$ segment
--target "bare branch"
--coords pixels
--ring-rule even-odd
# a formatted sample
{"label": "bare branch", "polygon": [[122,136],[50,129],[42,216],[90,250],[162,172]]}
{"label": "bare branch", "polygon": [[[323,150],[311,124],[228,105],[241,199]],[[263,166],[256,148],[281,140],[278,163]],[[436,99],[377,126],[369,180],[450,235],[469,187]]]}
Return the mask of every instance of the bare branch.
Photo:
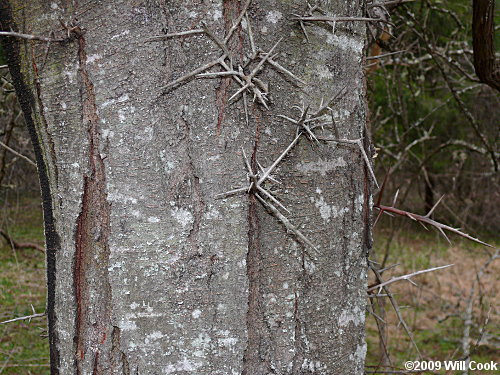
{"label": "bare branch", "polygon": [[0,145],[12,153],[26,161],[30,164],[36,168],[37,167],[36,163],[29,158],[22,154],[9,147],[9,146],[4,143],[0,141]]}
{"label": "bare branch", "polygon": [[395,277],[389,280],[376,285],[371,287],[366,290],[369,292],[376,289],[380,289],[383,287],[398,281],[404,280],[411,281],[411,278],[418,275],[425,273],[431,272],[453,266],[453,264],[443,266],[435,267],[427,269],[414,272],[413,273],[397,277]]}

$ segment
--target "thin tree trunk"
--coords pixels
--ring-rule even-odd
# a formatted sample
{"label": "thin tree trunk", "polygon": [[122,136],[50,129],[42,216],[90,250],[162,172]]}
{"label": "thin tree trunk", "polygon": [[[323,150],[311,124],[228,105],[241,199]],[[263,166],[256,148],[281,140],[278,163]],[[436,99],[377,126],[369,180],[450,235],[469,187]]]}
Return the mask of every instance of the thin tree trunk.
{"label": "thin tree trunk", "polygon": [[[243,149],[254,172],[269,167],[296,138],[297,126],[277,115],[298,119],[301,111],[292,106],[309,107],[308,118],[332,97],[342,91],[323,119],[335,119],[336,128],[329,124],[312,131],[321,138],[363,139],[367,152],[365,86],[362,66],[366,34],[364,21],[338,23],[333,34],[331,25],[319,22],[305,24],[308,40],[293,15],[309,11],[304,1],[254,1],[224,48],[220,48],[248,1],[39,1],[2,1],[1,30],[47,37],[66,38],[66,42],[42,42],[3,36],[4,47],[35,147],[43,195],[47,242],[49,330],[52,374],[362,374],[365,354],[364,323],[366,296],[366,259],[370,246],[370,176],[357,145],[312,140],[305,130],[271,174],[281,185],[268,180],[260,185],[284,204],[289,213],[257,189],[219,198],[220,193],[249,185]],[[274,66],[266,61],[252,82],[262,93],[269,84],[268,109],[247,91],[248,125],[242,96],[228,100],[241,87],[233,77],[188,80],[164,90],[165,85],[227,53],[232,57],[233,68],[248,76],[264,57],[264,53],[244,67],[246,56],[252,54],[249,24],[256,47],[267,53],[281,39],[272,54]],[[363,17],[363,0],[324,4],[329,15]],[[150,37],[196,29],[194,33],[146,42]],[[276,68],[278,62],[305,83]],[[221,72],[220,63],[205,72]]]}

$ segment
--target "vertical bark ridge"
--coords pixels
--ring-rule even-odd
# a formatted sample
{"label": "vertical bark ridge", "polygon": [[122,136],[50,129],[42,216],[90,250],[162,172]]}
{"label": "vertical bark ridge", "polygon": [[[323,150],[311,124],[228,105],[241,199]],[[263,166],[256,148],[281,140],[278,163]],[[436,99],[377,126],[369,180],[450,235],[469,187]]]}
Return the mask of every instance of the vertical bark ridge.
{"label": "vertical bark ridge", "polygon": [[[37,166],[41,190],[46,246],[47,280],[47,311],[50,352],[51,375],[59,375],[60,359],[58,347],[59,339],[56,327],[57,318],[55,310],[56,260],[56,255],[60,247],[60,240],[55,228],[51,187],[51,183],[37,131],[37,122],[36,115],[37,109],[36,100],[24,75],[21,70],[21,43],[18,39],[11,37],[0,38],[2,44],[21,108],[22,108],[25,120],[34,150]],[[9,2],[5,0],[0,0],[0,27],[2,31],[20,31],[13,19]]]}
{"label": "vertical bark ridge", "polygon": [[108,273],[109,251],[108,241],[110,230],[109,222],[110,218],[110,206],[107,200],[105,171],[104,164],[99,152],[99,138],[98,117],[93,83],[91,82],[87,69],[86,45],[84,36],[81,32],[77,34],[78,43],[79,77],[81,86],[80,93],[82,101],[82,111],[83,125],[87,126],[89,146],[88,159],[90,174],[84,178],[84,186],[80,213],[77,220],[76,235],[76,243],[74,267],[74,284],[76,300],[75,335],[75,369],[77,374],[82,374],[87,372],[88,363],[93,362],[93,374],[104,374],[109,364],[108,360],[111,356],[110,334],[111,326],[111,290]]}
{"label": "vertical bark ridge", "polygon": [[[270,363],[268,343],[266,343],[266,331],[265,318],[262,303],[261,279],[262,265],[261,242],[261,228],[257,210],[259,203],[253,194],[249,194],[248,213],[248,250],[246,262],[247,269],[248,287],[247,336],[247,345],[243,359],[243,375],[261,375],[273,373],[270,367]],[[259,124],[256,125],[256,137],[251,159],[251,165],[253,170],[257,170],[257,153],[259,138]]]}

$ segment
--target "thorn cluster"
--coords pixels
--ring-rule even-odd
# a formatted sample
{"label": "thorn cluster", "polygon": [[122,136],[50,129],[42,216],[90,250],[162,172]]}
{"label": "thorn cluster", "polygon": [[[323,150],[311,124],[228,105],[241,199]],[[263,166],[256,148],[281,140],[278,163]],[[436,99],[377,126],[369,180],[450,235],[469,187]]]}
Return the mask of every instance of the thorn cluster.
{"label": "thorn cluster", "polygon": [[[301,135],[306,134],[301,131],[296,136],[290,144],[268,168],[265,168],[257,161],[258,171],[253,170],[244,150],[242,149],[243,156],[247,170],[248,185],[216,195],[216,198],[220,198],[225,197],[239,193],[244,193],[253,194],[261,203],[269,211],[279,220],[280,220],[287,230],[294,234],[303,244],[312,249],[317,253],[318,251],[314,245],[298,228],[294,226],[286,216],[281,213],[277,206],[288,213],[291,212],[276,198],[275,198],[269,190],[264,188],[264,183],[268,180],[274,183],[281,183],[271,176],[271,173],[288,153],[297,143]],[[306,251],[306,253],[311,259],[316,260],[313,256]]]}
{"label": "thorn cluster", "polygon": [[360,17],[343,17],[331,16],[319,6],[317,1],[313,6],[308,1],[307,3],[308,9],[305,15],[300,15],[294,14],[292,20],[298,21],[301,28],[308,42],[309,38],[305,26],[305,22],[324,22],[329,25],[332,29],[332,34],[336,34],[335,33],[336,22],[369,22],[373,23],[380,22],[388,22],[382,18]]}
{"label": "thorn cluster", "polygon": [[[331,106],[335,101],[344,91],[346,87],[344,86],[341,90],[328,101],[325,103],[321,102],[319,109],[314,113],[308,116],[309,106],[305,108],[296,106],[292,107],[301,110],[301,114],[299,119],[293,119],[287,116],[279,115],[278,117],[282,118],[297,125],[297,132],[303,132],[312,140],[313,140],[319,144],[319,141],[331,142],[356,145],[359,149],[369,172],[377,188],[379,187],[371,164],[362,142],[362,138],[351,140],[343,138],[331,138],[316,136],[312,130],[319,127],[323,129],[325,125],[332,125],[335,130],[336,129]],[[331,117],[325,123],[325,116],[328,112]]]}
{"label": "thorn cluster", "polygon": [[[166,40],[170,38],[204,34],[216,44],[221,50],[223,54],[219,57],[169,83],[161,89],[166,91],[194,78],[214,78],[231,77],[240,87],[228,100],[235,102],[241,95],[243,99],[247,123],[248,125],[248,112],[246,94],[249,93],[253,95],[253,99],[268,109],[268,100],[269,88],[267,84],[260,80],[257,76],[262,70],[266,63],[270,65],[278,71],[283,74],[302,84],[306,83],[283,66],[276,62],[276,55],[272,55],[282,39],[278,40],[268,52],[265,52],[255,46],[253,35],[247,10],[251,0],[247,0],[240,14],[222,41],[215,34],[205,23],[201,23],[201,28],[167,34],[165,35],[152,37],[146,40],[148,42]],[[239,26],[244,17],[245,18],[250,45],[252,53],[246,55],[246,60],[243,64],[236,67],[233,63],[233,57],[229,51],[228,44],[234,32]],[[248,74],[244,72],[249,67],[252,62],[257,62],[256,66]],[[217,72],[206,72],[216,65],[220,65],[221,71]]]}
{"label": "thorn cluster", "polygon": [[429,211],[426,215],[420,215],[396,208],[395,205],[397,199],[398,191],[397,191],[393,200],[392,206],[386,206],[381,204],[381,200],[386,182],[385,180],[379,195],[377,202],[373,207],[379,210],[379,213],[375,221],[374,226],[378,221],[382,214],[387,214],[393,217],[393,214],[410,218],[410,219],[419,223],[428,231],[426,224],[436,228],[447,241],[451,244],[451,242],[444,231],[446,230],[475,242],[492,248],[493,246],[469,235],[461,231],[460,228],[455,228],[441,223],[431,218],[431,216],[436,208],[441,202],[444,197],[444,194]]}

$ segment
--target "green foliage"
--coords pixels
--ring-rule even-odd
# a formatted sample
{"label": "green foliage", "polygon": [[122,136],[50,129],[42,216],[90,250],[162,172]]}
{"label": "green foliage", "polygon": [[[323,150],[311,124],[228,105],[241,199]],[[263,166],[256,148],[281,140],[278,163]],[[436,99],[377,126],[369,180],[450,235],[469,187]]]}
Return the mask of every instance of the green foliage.
{"label": "green foliage", "polygon": [[[445,217],[450,224],[462,227],[468,226],[468,231],[482,231],[497,232],[500,219],[498,210],[488,209],[500,201],[497,195],[499,176],[494,164],[498,165],[498,119],[500,115],[499,95],[491,88],[478,82],[473,65],[471,25],[472,21],[472,6],[469,0],[426,0],[401,5],[392,10],[391,14],[395,27],[390,32],[396,37],[382,43],[382,53],[400,51],[404,52],[382,59],[381,66],[369,75],[370,108],[372,113],[372,135],[379,152],[377,163],[379,173],[391,175],[388,191],[402,190],[400,205],[409,205],[413,210],[429,208],[443,194],[447,195]],[[413,204],[418,201],[422,202],[417,207]]]}

